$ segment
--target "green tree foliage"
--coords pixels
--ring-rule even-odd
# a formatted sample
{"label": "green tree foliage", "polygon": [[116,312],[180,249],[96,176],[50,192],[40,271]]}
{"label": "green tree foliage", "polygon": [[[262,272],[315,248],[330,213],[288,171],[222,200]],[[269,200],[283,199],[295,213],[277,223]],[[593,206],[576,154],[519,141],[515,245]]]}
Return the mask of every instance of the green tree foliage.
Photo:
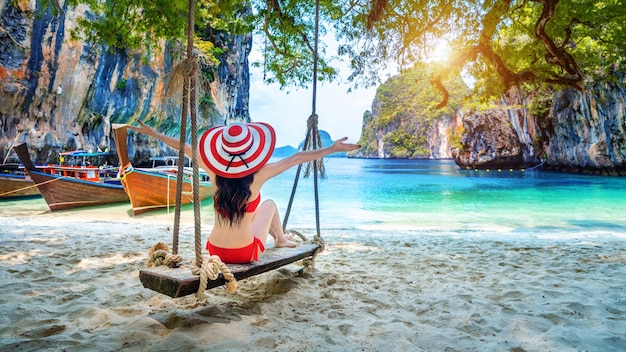
{"label": "green tree foliage", "polygon": [[[220,49],[208,42],[217,31],[226,32],[232,35],[254,32],[263,35],[263,62],[256,62],[255,65],[264,67],[266,74],[265,80],[269,83],[275,82],[283,86],[306,86],[312,82],[315,47],[315,0],[268,1],[210,0],[195,0],[195,15],[196,49],[202,50],[211,61],[217,55],[221,54]],[[105,49],[140,49],[148,51],[158,48],[160,40],[185,41],[188,0],[116,0],[112,1],[86,0],[68,0],[71,6],[89,5],[89,15],[79,20],[78,29],[72,33],[76,39],[80,37],[92,42],[101,44]],[[326,35],[328,23],[339,19],[342,15],[341,9],[330,0],[321,0],[319,27],[319,36]],[[318,80],[331,80],[336,77],[337,71],[330,66],[325,55],[325,47],[321,41],[318,50]]]}
{"label": "green tree foliage", "polygon": [[158,0],[118,0],[110,1],[88,0],[68,0],[69,6],[87,5],[89,9],[86,17],[78,19],[79,30],[72,32],[74,38],[82,37],[91,42],[101,44],[108,49],[151,49],[155,47],[159,39],[183,38],[185,33],[187,8],[186,2],[180,1]]}
{"label": "green tree foliage", "polygon": [[[349,78],[355,86],[380,84],[380,74],[391,64],[404,70],[426,60],[442,39],[452,47],[452,58],[429,78],[443,94],[439,107],[446,105],[449,93],[442,82],[445,77],[463,70],[474,76],[476,93],[484,97],[495,96],[516,85],[528,85],[533,89],[545,85],[568,86],[583,89],[588,82],[618,80],[625,71],[626,49],[626,7],[621,0],[489,0],[477,2],[472,0],[351,0],[346,1],[320,0],[319,37],[332,31],[340,44],[337,53],[329,53],[323,42],[319,47],[318,80],[334,80],[337,76],[337,58],[346,58],[351,70]],[[283,86],[306,86],[312,81],[315,29],[315,0],[196,0],[196,25],[200,39],[208,39],[206,28],[237,34],[252,31],[263,36],[263,60],[254,64],[264,68],[267,82],[275,82]],[[188,2],[181,0],[68,0],[71,5],[88,4],[91,14],[79,22],[81,31],[90,40],[104,43],[111,48],[126,48],[153,47],[158,39],[183,39]]]}
{"label": "green tree foliage", "polygon": [[436,84],[447,75],[464,68],[477,79],[476,91],[484,96],[497,95],[515,85],[528,84],[533,88],[544,85],[570,86],[583,90],[585,83],[597,80],[613,80],[625,71],[626,43],[626,7],[621,0],[490,0],[478,2],[465,0],[439,1],[403,0],[375,0],[371,1],[355,1],[349,14],[350,20],[337,26],[343,52],[351,57],[351,63],[355,76],[376,77],[376,72],[385,66],[389,60],[397,60],[402,66],[424,59],[434,48],[438,39],[446,39],[453,49],[453,59],[433,77],[433,81],[444,94],[445,104],[445,86]]}

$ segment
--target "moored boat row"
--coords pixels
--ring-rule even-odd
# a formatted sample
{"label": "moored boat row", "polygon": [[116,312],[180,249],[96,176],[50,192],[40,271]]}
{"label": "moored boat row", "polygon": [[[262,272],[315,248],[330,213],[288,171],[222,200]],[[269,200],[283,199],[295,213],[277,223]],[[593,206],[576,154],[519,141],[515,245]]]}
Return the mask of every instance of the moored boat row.
{"label": "moored boat row", "polygon": [[0,199],[11,199],[33,197],[38,197],[40,194],[37,187],[19,164],[12,163],[10,164],[2,164],[0,171]]}
{"label": "moored boat row", "polygon": [[[52,165],[34,166],[26,144],[22,143],[13,147],[24,167],[15,166],[15,173],[0,173],[0,199],[21,196],[28,194],[32,196],[41,194],[52,211],[76,208],[87,206],[126,202],[130,202],[135,215],[158,209],[168,208],[176,205],[177,166],[173,165],[149,168],[134,168],[128,158],[126,143],[127,132],[125,126],[118,126],[115,130],[120,167],[116,178],[104,177],[103,169],[96,165],[91,165],[87,160],[89,153],[63,153],[65,157],[74,156],[83,157],[82,162],[65,165]],[[187,170],[183,175],[181,206],[193,202],[191,175]],[[201,201],[212,196],[212,185],[207,176],[202,176],[199,192]]]}
{"label": "moored boat row", "polygon": [[100,205],[128,201],[128,197],[121,184],[112,182],[105,182],[99,178],[99,168],[95,166],[71,166],[51,165],[36,167],[31,160],[27,145],[23,143],[13,146],[27,173],[35,184],[51,210],[55,211],[93,205]]}

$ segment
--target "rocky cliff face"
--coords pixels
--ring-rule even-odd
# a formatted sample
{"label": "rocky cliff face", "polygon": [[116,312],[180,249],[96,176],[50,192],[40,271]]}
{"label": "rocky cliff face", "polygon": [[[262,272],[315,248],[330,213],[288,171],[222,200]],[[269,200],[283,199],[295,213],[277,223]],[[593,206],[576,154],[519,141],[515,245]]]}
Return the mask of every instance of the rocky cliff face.
{"label": "rocky cliff face", "polygon": [[[78,16],[90,15],[87,8],[71,8],[60,1],[61,10],[56,12],[37,1],[17,0],[0,0],[0,152],[3,158],[8,155],[12,144],[17,141],[27,141],[37,162],[55,162],[59,151],[77,149],[114,149],[110,124],[132,122],[159,116],[167,133],[175,135],[180,124],[180,103],[167,103],[164,97],[165,80],[178,59],[183,56],[184,49],[165,43],[160,51],[152,54],[124,51],[113,52],[101,50],[90,43],[72,40],[69,34],[74,27]],[[199,127],[203,128],[235,120],[249,121],[248,105],[249,77],[247,60],[252,41],[250,36],[229,37],[218,33],[214,39],[215,44],[223,49],[225,53],[218,67],[202,67],[206,76],[212,76],[212,80],[201,85],[198,94]],[[138,155],[157,155],[161,152],[136,135],[130,141],[137,148],[129,148]]]}
{"label": "rocky cliff face", "polygon": [[463,115],[463,126],[464,132],[461,138],[462,149],[454,151],[455,160],[458,165],[465,168],[520,168],[524,166],[524,149],[512,124],[510,117],[503,108],[480,113],[472,112]]}
{"label": "rocky cliff face", "polygon": [[608,84],[599,84],[593,92],[582,93],[569,89],[554,96],[548,127],[545,132],[547,142],[543,146],[545,153],[545,166],[550,169],[562,171],[584,172],[588,173],[612,175],[626,175],[626,92],[623,86],[612,86]]}
{"label": "rocky cliff face", "polygon": [[626,175],[626,104],[626,93],[623,87],[619,85],[599,84],[593,91],[579,92],[572,89],[557,93],[542,103],[541,109],[535,109],[534,114],[518,106],[529,106],[528,99],[513,98],[501,101],[503,108],[479,113],[467,114],[463,119],[464,133],[461,140],[463,146],[455,151],[455,160],[461,168],[520,168],[540,165],[545,169],[559,171],[609,175]]}
{"label": "rocky cliff face", "polygon": [[454,131],[459,129],[461,119],[460,111],[455,114],[454,116],[444,115],[437,120],[435,122],[430,130],[427,137],[430,153],[429,158],[434,159],[449,159],[453,157],[452,152],[452,142]]}
{"label": "rocky cliff face", "polygon": [[[394,91],[405,89],[395,86],[385,91],[387,104],[393,105],[393,114],[387,113],[387,119],[381,118],[385,106],[378,93],[372,104],[372,109],[364,114],[362,134],[360,142],[364,147],[350,156],[370,158],[409,158],[413,157],[454,158],[459,167],[472,169],[523,168],[540,167],[549,170],[607,175],[626,175],[626,91],[622,83],[601,83],[584,93],[571,89],[560,92],[533,92],[529,95],[513,90],[499,101],[496,108],[485,111],[458,109],[454,115],[442,114],[435,118],[422,116],[427,110],[414,110],[401,106],[403,102]],[[406,104],[414,104],[413,100],[405,100]],[[421,148],[422,143],[427,149]]]}
{"label": "rocky cliff face", "polygon": [[[461,121],[460,115],[456,114],[452,115],[442,114],[436,120],[428,122],[424,121],[418,116],[410,116],[410,118],[394,120],[382,126],[378,121],[381,105],[380,99],[375,98],[372,104],[372,110],[364,113],[362,135],[359,143],[364,146],[349,156],[368,158],[415,158],[448,159],[453,157],[452,153],[453,133],[459,128]],[[413,131],[413,136],[393,136],[400,129]]]}
{"label": "rocky cliff face", "polygon": [[364,114],[363,121],[362,135],[359,142],[363,147],[350,155],[368,158],[451,158],[451,146],[458,141],[457,131],[460,123],[456,112],[463,103],[464,99],[471,91],[459,75],[452,75],[443,81],[449,92],[448,105],[443,109],[435,108],[441,101],[442,95],[431,83],[432,74],[437,71],[437,64],[430,65],[418,65],[390,78],[378,87],[371,109]]}

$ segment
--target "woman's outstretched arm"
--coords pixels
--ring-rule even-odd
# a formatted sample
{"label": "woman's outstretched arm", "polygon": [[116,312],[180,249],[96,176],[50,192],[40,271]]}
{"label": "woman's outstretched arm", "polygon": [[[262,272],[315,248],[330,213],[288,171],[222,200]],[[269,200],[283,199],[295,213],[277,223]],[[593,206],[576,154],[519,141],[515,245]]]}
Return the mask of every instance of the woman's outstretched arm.
{"label": "woman's outstretched arm", "polygon": [[[130,125],[127,127],[136,131],[153,137],[158,139],[167,145],[171,147],[176,150],[180,150],[180,141],[177,139],[163,134],[150,127],[141,121],[138,122],[140,126],[134,126]],[[185,144],[185,153],[190,159],[192,156],[192,149],[189,144]]]}
{"label": "woman's outstretched arm", "polygon": [[346,143],[347,137],[344,137],[334,142],[331,146],[324,148],[297,152],[293,155],[273,163],[268,163],[260,170],[257,173],[258,178],[264,182],[269,179],[281,173],[294,166],[315,160],[336,152],[347,152],[361,148],[360,144]]}
{"label": "woman's outstretched arm", "polygon": [[[136,131],[153,137],[158,139],[175,150],[179,150],[180,146],[180,141],[177,139],[163,134],[150,127],[144,123],[138,120],[139,126],[134,126],[130,125],[127,127]],[[197,163],[209,176],[211,180],[215,180],[215,173],[209,169],[200,157],[197,161]],[[185,155],[191,159],[193,158],[193,151],[191,146],[187,142],[185,145]]]}

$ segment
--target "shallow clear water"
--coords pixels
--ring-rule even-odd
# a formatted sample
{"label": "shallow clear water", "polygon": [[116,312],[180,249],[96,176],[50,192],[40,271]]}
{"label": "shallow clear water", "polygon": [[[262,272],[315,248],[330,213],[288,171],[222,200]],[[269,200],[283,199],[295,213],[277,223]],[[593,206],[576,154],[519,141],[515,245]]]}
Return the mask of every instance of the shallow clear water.
{"label": "shallow clear water", "polygon": [[[323,236],[347,236],[356,238],[439,235],[469,237],[474,236],[498,238],[592,238],[606,236],[626,239],[626,178],[553,173],[540,171],[484,171],[460,170],[451,160],[387,160],[327,158],[325,162],[327,178],[318,182],[321,232]],[[301,230],[308,234],[314,233],[316,227],[313,177],[299,180],[288,222],[288,228]],[[293,168],[269,181],[262,190],[262,199],[274,198],[284,216],[288,205],[297,168]],[[34,211],[48,212],[43,198],[0,202],[0,223],[15,217],[32,216]],[[68,211],[72,214],[90,212],[110,212],[134,218],[127,203]],[[202,214],[213,213],[211,201],[202,204]],[[193,216],[192,205],[183,208],[187,218]],[[167,212],[163,210],[146,214],[147,219]],[[207,227],[212,220],[203,217]]]}
{"label": "shallow clear water", "polygon": [[[485,171],[461,170],[451,161],[419,160],[382,160],[326,158],[327,179],[319,181],[320,224],[322,229],[348,230],[393,231],[424,234],[458,233],[488,235],[577,237],[588,235],[611,235],[626,238],[626,178],[553,173],[540,171],[499,170]],[[288,222],[290,228],[315,228],[315,203],[313,181],[311,177],[299,180],[295,198]],[[263,189],[263,199],[273,198],[284,213],[287,207],[296,172],[295,168],[270,181]]]}

